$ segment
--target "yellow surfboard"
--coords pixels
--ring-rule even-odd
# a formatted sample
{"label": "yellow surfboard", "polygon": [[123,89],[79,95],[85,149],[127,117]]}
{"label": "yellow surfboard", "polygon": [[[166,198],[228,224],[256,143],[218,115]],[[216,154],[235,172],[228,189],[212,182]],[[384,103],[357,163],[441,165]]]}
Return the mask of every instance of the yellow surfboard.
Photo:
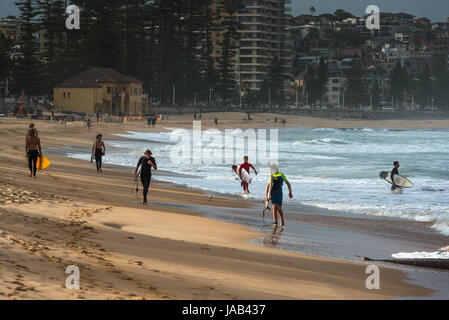
{"label": "yellow surfboard", "polygon": [[36,166],[38,170],[44,170],[50,166],[51,164],[49,160],[44,156],[39,156],[37,161],[37,165]]}

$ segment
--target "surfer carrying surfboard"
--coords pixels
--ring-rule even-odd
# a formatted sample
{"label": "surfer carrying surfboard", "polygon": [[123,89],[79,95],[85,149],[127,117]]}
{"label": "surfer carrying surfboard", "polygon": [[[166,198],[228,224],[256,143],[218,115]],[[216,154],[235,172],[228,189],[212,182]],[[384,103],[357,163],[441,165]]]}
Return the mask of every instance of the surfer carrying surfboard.
{"label": "surfer carrying surfboard", "polygon": [[36,128],[35,130],[34,128],[29,130],[29,136],[26,137],[26,155],[28,158],[28,162],[30,173],[29,178],[34,177],[35,180],[36,178],[37,164],[38,156],[42,156],[42,152],[41,148],[40,139],[41,138],[37,137]]}
{"label": "surfer carrying surfboard", "polygon": [[151,169],[157,170],[157,165],[155,160],[152,156],[152,152],[150,150],[146,150],[144,156],[142,156],[139,160],[135,169],[135,173],[134,174],[137,178],[137,174],[139,170],[139,167],[141,167],[140,174],[141,181],[143,186],[143,203],[144,205],[148,205],[147,196],[148,193],[151,180]]}
{"label": "surfer carrying surfboard", "polygon": [[244,192],[249,193],[248,185],[249,186],[247,179],[246,180],[242,174],[242,170],[245,170],[248,174],[249,176],[250,172],[250,168],[252,168],[257,176],[257,172],[253,165],[248,162],[248,156],[244,156],[244,161],[240,166],[238,170],[238,173],[242,181],[242,184]]}
{"label": "surfer carrying surfboard", "polygon": [[277,225],[278,223],[277,219],[278,213],[280,218],[282,228],[285,224],[283,214],[282,205],[283,195],[282,191],[283,183],[285,182],[289,190],[289,196],[290,200],[293,196],[291,186],[284,174],[279,172],[277,164],[271,164],[270,166],[271,176],[267,185],[266,190],[266,201],[268,202],[270,198],[272,203],[273,209],[273,225]]}
{"label": "surfer carrying surfboard", "polygon": [[397,175],[399,175],[399,171],[398,170],[400,166],[400,165],[399,161],[396,161],[392,164],[394,164],[394,167],[391,172],[391,176],[392,184],[391,191],[395,191],[396,189],[400,188],[400,187],[396,185],[394,176]]}

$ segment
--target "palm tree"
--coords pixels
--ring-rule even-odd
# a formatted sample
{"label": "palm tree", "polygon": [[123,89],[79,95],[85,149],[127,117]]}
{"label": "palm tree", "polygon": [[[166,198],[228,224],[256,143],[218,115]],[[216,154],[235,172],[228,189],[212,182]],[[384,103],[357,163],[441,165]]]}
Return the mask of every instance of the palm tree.
{"label": "palm tree", "polygon": [[309,10],[312,16],[316,13],[316,10],[314,6],[312,6],[312,8],[311,6]]}

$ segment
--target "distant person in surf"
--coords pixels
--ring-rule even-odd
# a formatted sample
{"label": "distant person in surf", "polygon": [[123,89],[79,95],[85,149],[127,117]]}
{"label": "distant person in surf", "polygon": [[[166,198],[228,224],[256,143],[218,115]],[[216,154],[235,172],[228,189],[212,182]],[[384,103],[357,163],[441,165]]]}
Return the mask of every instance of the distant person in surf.
{"label": "distant person in surf", "polygon": [[285,225],[282,207],[283,194],[282,189],[284,181],[289,189],[289,196],[290,200],[293,196],[291,186],[284,174],[280,173],[276,164],[271,164],[270,166],[271,176],[267,185],[266,190],[266,201],[271,200],[273,208],[273,225],[278,225],[278,214],[281,221],[281,228]]}
{"label": "distant person in surf", "polygon": [[146,150],[144,155],[138,161],[135,171],[134,175],[137,176],[139,168],[141,166],[140,176],[143,187],[143,205],[148,205],[147,195],[148,195],[151,178],[152,174],[151,173],[151,169],[157,170],[157,166],[156,161],[152,156],[152,152],[150,150]]}
{"label": "distant person in surf", "polygon": [[245,169],[250,175],[250,168],[252,168],[257,176],[257,172],[253,165],[248,162],[248,156],[244,156],[244,161],[240,166],[238,170],[238,173],[240,177],[242,180],[242,185],[244,192],[249,193],[250,193],[248,187],[248,183],[243,180],[242,177],[242,169]]}
{"label": "distant person in surf", "polygon": [[102,158],[105,154],[105,150],[106,150],[104,142],[102,140],[102,134],[98,134],[92,148],[92,155],[95,159],[96,163],[97,173],[102,173]]}
{"label": "distant person in surf", "polygon": [[37,137],[36,129],[30,129],[29,132],[29,136],[26,137],[26,155],[28,158],[28,164],[30,172],[29,178],[34,177],[35,180],[36,178],[37,164],[38,156],[42,156],[42,152],[41,148],[40,139],[41,138]]}
{"label": "distant person in surf", "polygon": [[400,166],[400,165],[399,161],[396,161],[392,164],[394,164],[394,167],[391,172],[391,176],[392,184],[391,190],[393,193],[396,189],[400,189],[402,187],[397,186],[395,182],[394,176],[397,175],[399,175],[399,171],[398,170]]}

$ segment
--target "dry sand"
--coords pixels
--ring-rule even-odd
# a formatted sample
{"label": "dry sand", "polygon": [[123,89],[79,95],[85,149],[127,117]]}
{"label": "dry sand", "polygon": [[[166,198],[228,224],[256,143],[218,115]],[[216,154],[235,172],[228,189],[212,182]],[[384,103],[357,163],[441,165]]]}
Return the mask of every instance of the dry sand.
{"label": "dry sand", "polygon": [[[139,196],[132,193],[133,183],[130,171],[107,168],[100,176],[90,163],[53,155],[49,156],[53,166],[39,173],[37,180],[29,179],[25,156],[24,135],[30,121],[1,118],[0,126],[0,299],[386,299],[400,296],[405,297],[426,296],[431,294],[430,290],[406,283],[407,277],[403,272],[381,266],[381,290],[369,290],[365,289],[366,265],[313,257],[264,248],[249,244],[247,240],[261,236],[241,226],[209,219],[196,212],[158,206],[142,207]],[[35,121],[45,153],[46,148],[64,145],[91,145],[95,133],[102,132],[107,139],[109,134],[129,130],[148,130],[144,122],[121,124],[95,124],[90,135],[81,123],[68,123],[67,128],[44,121]],[[203,193],[158,182],[151,185],[150,200],[169,203],[204,205],[215,207],[249,207],[247,202],[216,198],[210,199]],[[249,122],[241,120],[245,115],[231,113],[224,115],[203,114],[204,127],[213,126],[213,117],[229,118],[219,126],[240,127]],[[73,264],[81,269],[81,290],[65,289],[66,267]],[[190,127],[192,115],[182,117],[172,116],[161,124],[169,127]],[[264,121],[265,115],[256,115],[251,125],[260,126]],[[313,119],[315,126],[331,126],[324,119]],[[305,125],[301,119],[289,119],[288,124],[295,123]],[[347,125],[363,126],[348,120]]]}

